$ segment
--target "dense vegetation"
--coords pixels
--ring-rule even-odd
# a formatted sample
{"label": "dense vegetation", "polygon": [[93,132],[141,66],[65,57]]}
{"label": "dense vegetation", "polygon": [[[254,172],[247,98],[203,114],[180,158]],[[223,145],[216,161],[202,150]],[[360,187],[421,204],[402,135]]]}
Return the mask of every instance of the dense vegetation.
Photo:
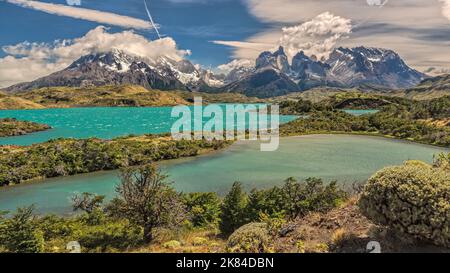
{"label": "dense vegetation", "polygon": [[[83,213],[70,217],[60,217],[52,215],[39,216],[33,215],[33,207],[21,208],[11,216],[0,216],[0,252],[67,252],[66,246],[68,242],[76,241],[80,243],[84,252],[147,251],[172,251],[183,249],[188,250],[242,252],[273,252],[293,244],[297,252],[313,251],[318,252],[338,251],[346,245],[365,249],[368,240],[358,238],[353,234],[339,228],[341,221],[348,221],[351,228],[367,221],[355,211],[348,211],[348,194],[337,187],[335,183],[325,184],[319,179],[311,178],[303,182],[298,182],[291,178],[286,180],[284,186],[246,192],[240,183],[234,183],[228,194],[222,199],[215,193],[177,193],[154,164],[123,168],[121,174],[121,184],[116,188],[117,198],[104,205],[104,197],[86,193],[73,197],[74,210],[82,210]],[[439,155],[433,166],[421,162],[411,161],[402,166],[384,169],[373,176],[363,191],[359,204],[361,211],[376,223],[381,225],[373,234],[376,240],[387,238],[377,235],[383,230],[400,232],[404,238],[416,238],[447,247],[449,238],[448,227],[449,214],[448,197],[448,173],[450,162],[450,155]],[[324,241],[312,241],[313,247],[308,246],[317,230],[336,230]],[[315,219],[311,226],[300,228],[304,219]],[[394,237],[382,245],[388,247],[389,243],[400,244]],[[292,242],[286,239],[286,235],[292,233],[296,239]],[[362,246],[357,245],[362,239]],[[330,211],[336,212],[327,216]],[[190,248],[182,247],[190,244]]]}
{"label": "dense vegetation", "polygon": [[[131,251],[154,244],[170,250],[179,248],[184,242],[179,241],[180,234],[187,234],[193,246],[204,245],[208,251],[217,247],[211,240],[228,240],[218,250],[233,252],[269,252],[274,250],[271,246],[276,239],[286,243],[281,235],[297,229],[290,223],[316,215],[320,217],[333,210],[338,210],[349,198],[349,194],[339,188],[336,182],[326,183],[314,177],[301,182],[289,177],[282,186],[248,191],[238,181],[223,199],[215,193],[178,193],[155,165],[146,163],[195,155],[207,150],[219,149],[230,143],[222,141],[174,141],[168,136],[148,136],[127,137],[110,140],[89,139],[83,140],[59,139],[26,147],[0,147],[0,185],[10,185],[40,177],[50,177],[121,168],[121,183],[116,189],[117,197],[105,205],[104,197],[86,193],[73,197],[73,208],[84,212],[73,217],[37,216],[33,213],[33,207],[20,208],[12,215],[0,214],[0,252],[65,252],[67,243],[75,240],[81,244],[83,252]],[[306,117],[281,126],[282,135],[291,135],[332,132],[383,135],[450,147],[450,130],[448,124],[435,122],[450,119],[450,96],[419,102],[405,99],[367,95],[338,94],[321,103],[300,100],[281,103],[283,113],[298,114]],[[374,175],[363,192],[359,204],[364,215],[382,227],[445,247],[449,246],[449,183],[450,155],[440,156],[432,166],[419,162],[409,162],[403,166],[387,168]],[[299,252],[305,252],[304,242],[315,232],[310,229],[298,231],[296,247]],[[362,109],[377,108],[379,112],[371,115],[355,116],[342,112],[342,108]],[[316,221],[312,229],[329,229],[341,218],[322,219]],[[347,240],[358,240],[338,229],[331,239],[335,245]],[[321,242],[314,247],[321,252],[327,252],[329,245]],[[207,230],[210,237],[199,237],[190,235]],[[360,217],[352,211],[348,218]]]}
{"label": "dense vegetation", "polygon": [[33,122],[26,121],[22,121],[12,118],[3,118],[5,119],[0,119],[0,137],[15,136],[22,135],[34,132],[42,131],[50,129],[51,127],[47,125]]}
{"label": "dense vegetation", "polygon": [[[379,102],[375,103],[373,95],[368,99],[363,99],[358,96],[355,100],[347,94],[342,97],[335,96],[327,102],[319,103],[312,103],[308,101],[299,100],[286,102],[281,105],[283,112],[288,113],[309,115],[305,118],[296,120],[281,126],[280,132],[284,135],[291,135],[333,132],[346,133],[354,133],[382,135],[425,143],[449,147],[450,145],[450,127],[445,123],[441,126],[436,125],[435,121],[445,120],[450,118],[450,97],[444,97],[428,101],[417,102],[398,98],[379,98]],[[371,115],[355,116],[342,112],[339,107],[352,105],[358,108],[367,108],[364,106],[374,106],[374,103],[378,105],[379,112]]]}
{"label": "dense vegetation", "polygon": [[216,150],[224,147],[229,143],[225,141],[208,141],[204,140],[194,141],[183,140],[179,141],[172,140],[169,136],[146,135],[141,137],[127,137],[110,140],[102,140],[93,138],[80,140],[70,139],[62,139],[52,140],[45,143],[24,147],[0,147],[0,186],[18,184],[31,179],[54,177],[105,170],[112,170],[127,166],[141,165],[150,161],[155,161],[185,157],[194,156],[207,150]]}
{"label": "dense vegetation", "polygon": [[[265,221],[268,227],[275,229],[289,217],[299,216],[312,211],[326,211],[336,206],[346,199],[346,194],[337,188],[335,184],[325,185],[319,179],[311,179],[305,182],[299,182],[289,179],[283,187],[263,190],[254,190],[248,195],[237,182],[223,200],[214,193],[196,193],[184,194],[175,192],[166,178],[153,164],[143,166],[124,168],[121,173],[121,183],[117,188],[117,198],[103,206],[103,197],[86,193],[73,198],[74,208],[85,212],[77,216],[67,218],[55,216],[34,216],[32,207],[20,209],[11,217],[0,219],[0,251],[13,252],[64,252],[67,242],[78,241],[86,252],[125,250],[152,242],[160,231],[170,229],[174,233],[198,229],[218,230],[227,227],[221,236],[227,236],[243,225],[256,221]],[[236,215],[242,216],[243,220],[236,226]],[[180,244],[170,240],[167,245]],[[198,244],[202,239],[196,238]]]}
{"label": "dense vegetation", "polygon": [[360,206],[363,214],[376,223],[388,226],[404,234],[411,235],[419,239],[428,241],[450,248],[450,173],[447,168],[450,161],[442,155],[434,167],[422,162],[410,161],[401,166],[388,167],[378,172],[370,178],[360,199]]}

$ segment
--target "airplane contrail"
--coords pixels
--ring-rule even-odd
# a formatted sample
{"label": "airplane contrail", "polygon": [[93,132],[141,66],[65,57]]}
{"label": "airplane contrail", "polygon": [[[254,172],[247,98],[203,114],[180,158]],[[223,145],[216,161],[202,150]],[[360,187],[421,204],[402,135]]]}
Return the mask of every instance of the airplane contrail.
{"label": "airplane contrail", "polygon": [[161,38],[161,36],[156,25],[155,24],[152,17],[147,5],[146,0],[144,0],[144,5],[148,16],[150,21],[154,28],[159,38],[160,40]]}

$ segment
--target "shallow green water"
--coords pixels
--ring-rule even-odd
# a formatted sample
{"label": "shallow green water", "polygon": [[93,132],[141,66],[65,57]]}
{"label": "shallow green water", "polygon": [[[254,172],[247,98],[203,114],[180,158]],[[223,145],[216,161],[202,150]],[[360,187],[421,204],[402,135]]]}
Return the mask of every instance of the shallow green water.
{"label": "shallow green water", "polygon": [[349,109],[347,110],[343,110],[346,112],[353,115],[358,116],[369,114],[373,114],[379,112],[379,110],[370,109],[364,110],[353,110]]}
{"label": "shallow green water", "polygon": [[[62,137],[67,138],[83,138],[96,137],[104,139],[110,139],[131,134],[140,135],[150,133],[165,133],[169,132],[173,124],[178,118],[171,118],[172,107],[96,107],[94,108],[41,109],[37,110],[0,110],[0,118],[13,118],[47,124],[51,126],[51,130],[44,131],[22,136],[0,138],[0,145],[12,144],[17,145],[28,145]],[[280,123],[288,122],[296,118],[296,116],[280,116]],[[227,105],[221,104],[223,110]],[[204,124],[208,119],[203,120]]]}
{"label": "shallow green water", "polygon": [[[163,167],[168,173],[176,188],[182,191],[214,191],[222,194],[227,191],[234,181],[242,181],[247,188],[258,187],[265,187],[282,183],[283,180],[289,177],[305,178],[310,177],[320,177],[328,181],[335,179],[343,183],[350,183],[356,181],[363,181],[376,171],[385,166],[399,164],[408,159],[417,159],[431,162],[434,154],[450,151],[447,149],[375,137],[339,135],[316,135],[281,139],[279,151],[273,152],[260,152],[258,142],[239,143],[223,151],[195,158],[176,160],[164,163]],[[114,195],[114,186],[118,181],[116,172],[101,172],[99,173],[52,179],[48,179],[42,183],[25,184],[7,188],[0,189],[0,210],[12,210],[19,206],[35,204],[39,212],[70,213],[70,197],[76,192],[93,192],[111,197]]]}

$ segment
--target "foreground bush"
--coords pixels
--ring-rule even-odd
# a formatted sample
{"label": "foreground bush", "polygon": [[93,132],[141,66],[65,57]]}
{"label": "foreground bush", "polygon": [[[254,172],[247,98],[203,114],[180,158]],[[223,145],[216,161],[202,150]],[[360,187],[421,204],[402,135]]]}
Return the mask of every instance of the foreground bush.
{"label": "foreground bush", "polygon": [[227,251],[233,253],[263,253],[268,251],[268,247],[270,236],[267,227],[266,223],[251,223],[241,227],[234,232],[229,238],[227,242]]}
{"label": "foreground bush", "polygon": [[36,230],[34,225],[35,219],[33,215],[33,207],[26,208],[19,208],[14,216],[9,219],[0,218],[0,249],[6,252],[19,253],[38,253],[44,251],[44,241],[43,234],[40,230]]}
{"label": "foreground bush", "polygon": [[183,201],[186,207],[189,212],[189,219],[194,227],[212,228],[216,228],[220,222],[221,201],[217,193],[211,192],[204,193],[198,192],[196,193],[189,193],[183,195]]}
{"label": "foreground bush", "polygon": [[225,197],[222,204],[220,216],[220,222],[219,227],[222,234],[227,235],[231,234],[238,228],[243,225],[247,223],[246,215],[246,209],[248,201],[248,197],[246,193],[243,189],[241,183],[235,182],[229,192]]}
{"label": "foreground bush", "polygon": [[408,162],[402,166],[390,167],[383,169],[370,178],[362,194],[359,205],[364,215],[378,224],[385,225],[403,234],[412,236],[418,239],[429,241],[441,246],[450,247],[450,173],[446,170],[442,168],[434,168],[426,164],[415,162]]}

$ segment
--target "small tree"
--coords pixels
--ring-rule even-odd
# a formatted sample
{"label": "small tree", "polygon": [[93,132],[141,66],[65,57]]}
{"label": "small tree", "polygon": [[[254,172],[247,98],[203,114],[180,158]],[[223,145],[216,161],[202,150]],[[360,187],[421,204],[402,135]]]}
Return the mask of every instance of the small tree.
{"label": "small tree", "polygon": [[166,227],[179,225],[185,219],[185,209],[180,197],[166,181],[167,178],[154,163],[149,164],[137,167],[129,167],[122,169],[120,174],[121,182],[116,189],[119,196],[112,202],[115,206],[111,206],[117,211],[112,214],[119,215],[142,227],[144,232],[143,237],[144,241],[148,243],[153,239],[153,232],[155,228],[164,226]]}
{"label": "small tree", "polygon": [[283,197],[283,207],[287,217],[292,220],[298,217],[302,217],[311,212],[325,212],[335,207],[347,198],[346,192],[338,188],[337,183],[336,182],[332,182],[327,185],[320,179],[316,178],[309,178],[304,182],[297,182],[294,178],[290,178],[285,181],[285,185],[282,187]]}
{"label": "small tree", "polygon": [[18,208],[16,213],[9,219],[0,219],[0,248],[5,248],[8,252],[21,253],[38,253],[44,251],[44,240],[42,232],[36,229],[33,212],[34,210],[34,206],[29,206],[31,207]]}
{"label": "small tree", "polygon": [[217,228],[220,219],[221,201],[216,193],[212,192],[205,193],[190,193],[184,195],[184,202],[186,205],[189,212],[190,220],[195,227],[212,227]]}
{"label": "small tree", "polygon": [[246,208],[248,201],[248,196],[242,188],[242,184],[239,182],[235,182],[232,187],[229,193],[225,197],[222,205],[221,212],[220,230],[224,235],[228,235],[232,233],[247,222],[246,217]]}
{"label": "small tree", "polygon": [[81,210],[89,214],[93,212],[94,210],[99,209],[100,209],[105,197],[106,196],[95,195],[97,194],[87,193],[86,192],[81,194],[81,195],[77,194],[72,197],[72,202],[73,210],[76,211]]}

